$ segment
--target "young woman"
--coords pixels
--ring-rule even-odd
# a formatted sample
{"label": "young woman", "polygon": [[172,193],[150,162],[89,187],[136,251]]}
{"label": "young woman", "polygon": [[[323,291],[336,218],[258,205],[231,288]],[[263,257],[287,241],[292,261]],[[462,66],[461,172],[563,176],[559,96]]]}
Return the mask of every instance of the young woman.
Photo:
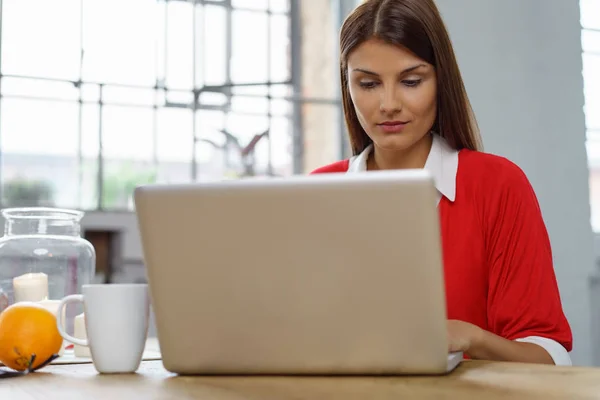
{"label": "young woman", "polygon": [[572,333],[564,314],[554,272],[550,243],[534,191],[521,169],[506,159],[481,152],[479,135],[447,31],[433,0],[366,0],[345,20],[340,36],[342,97],[353,157],[320,168],[312,173],[355,172],[385,169],[426,168],[433,174],[438,191],[444,256],[447,300],[449,351],[464,351],[468,358],[479,359],[571,365],[568,352],[572,350]]}

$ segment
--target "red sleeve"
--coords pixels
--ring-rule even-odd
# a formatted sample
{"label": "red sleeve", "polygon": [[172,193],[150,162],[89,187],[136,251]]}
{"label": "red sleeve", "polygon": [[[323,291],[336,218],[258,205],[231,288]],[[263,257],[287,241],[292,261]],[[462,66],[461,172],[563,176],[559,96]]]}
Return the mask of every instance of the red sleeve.
{"label": "red sleeve", "polygon": [[349,160],[343,160],[318,168],[311,172],[311,174],[326,173],[336,173],[347,172],[349,165]]}
{"label": "red sleeve", "polygon": [[545,337],[556,341],[564,346],[567,351],[572,350],[572,332],[563,311],[554,269],[550,242],[535,193],[524,173],[515,165],[509,162],[501,175],[494,179],[494,195],[488,196],[486,222],[486,235],[489,272],[488,303],[488,327],[494,333],[511,340],[532,336]]}

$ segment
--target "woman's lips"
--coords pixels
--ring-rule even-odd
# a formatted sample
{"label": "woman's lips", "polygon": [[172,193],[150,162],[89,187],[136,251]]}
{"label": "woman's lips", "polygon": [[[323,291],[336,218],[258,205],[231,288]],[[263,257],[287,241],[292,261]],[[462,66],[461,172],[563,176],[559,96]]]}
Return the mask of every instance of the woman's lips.
{"label": "woman's lips", "polygon": [[388,133],[399,133],[403,131],[408,122],[398,121],[388,121],[378,124],[378,125],[383,132]]}

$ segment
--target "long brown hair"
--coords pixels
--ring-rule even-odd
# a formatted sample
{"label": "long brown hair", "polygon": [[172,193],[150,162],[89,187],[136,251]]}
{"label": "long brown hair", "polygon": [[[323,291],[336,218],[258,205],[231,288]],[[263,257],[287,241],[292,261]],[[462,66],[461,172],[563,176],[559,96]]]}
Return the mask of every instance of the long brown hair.
{"label": "long brown hair", "polygon": [[433,0],[366,0],[353,11],[345,20],[340,32],[340,63],[342,98],[346,124],[352,149],[354,155],[359,154],[372,142],[360,124],[349,92],[347,63],[350,53],[358,46],[370,38],[377,38],[391,44],[406,48],[435,68],[437,77],[437,114],[432,130],[447,140],[448,144],[458,151],[464,148],[475,150],[481,150],[481,141],[476,121],[467,95],[447,29]]}

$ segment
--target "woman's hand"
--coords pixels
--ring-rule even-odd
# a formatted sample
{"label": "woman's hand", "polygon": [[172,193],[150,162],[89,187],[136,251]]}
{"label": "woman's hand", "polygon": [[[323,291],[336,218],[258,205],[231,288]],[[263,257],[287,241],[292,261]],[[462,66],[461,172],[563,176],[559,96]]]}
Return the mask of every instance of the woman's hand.
{"label": "woman's hand", "polygon": [[461,352],[468,353],[469,351],[480,338],[483,334],[483,330],[475,325],[459,320],[448,320],[447,324],[449,352]]}
{"label": "woman's hand", "polygon": [[554,361],[548,352],[539,345],[531,343],[523,343],[506,339],[485,330],[473,324],[458,320],[447,320],[447,327],[449,347],[449,352],[457,352],[461,351],[472,359],[502,361],[511,361],[537,363],[554,364]]}

